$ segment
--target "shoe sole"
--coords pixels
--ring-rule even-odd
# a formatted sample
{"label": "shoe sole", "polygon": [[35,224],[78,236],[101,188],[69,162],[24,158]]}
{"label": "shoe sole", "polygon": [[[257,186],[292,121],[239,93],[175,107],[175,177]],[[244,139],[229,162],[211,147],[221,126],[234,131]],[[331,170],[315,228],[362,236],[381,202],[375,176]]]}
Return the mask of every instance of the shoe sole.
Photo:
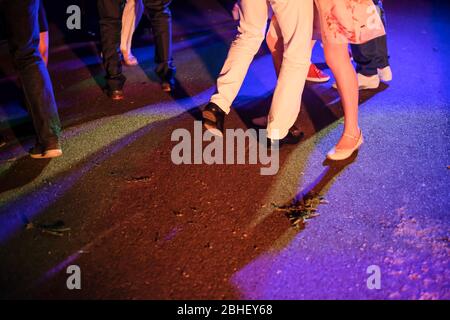
{"label": "shoe sole", "polygon": [[358,89],[361,90],[372,90],[377,89],[379,88],[379,84],[376,86],[359,86]]}
{"label": "shoe sole", "polygon": [[329,78],[306,78],[307,81],[317,83],[324,83],[329,81],[331,79]]}
{"label": "shoe sole", "polygon": [[[223,137],[223,133],[220,130],[213,126],[211,126],[203,122],[205,129],[214,135],[219,137]],[[203,111],[202,113],[202,117],[212,122],[216,122],[217,120],[217,119],[213,113],[209,111]]]}
{"label": "shoe sole", "polygon": [[[358,90],[372,90],[377,89],[379,88],[379,84],[378,86],[360,86],[359,85]],[[333,88],[337,90],[337,85],[335,84],[333,84],[332,87]]]}
{"label": "shoe sole", "polygon": [[30,154],[30,157],[34,159],[41,159],[54,158],[62,156],[62,150],[58,149],[53,149],[55,150],[49,150],[43,154]]}
{"label": "shoe sole", "polygon": [[392,77],[383,77],[379,75],[380,79],[380,81],[387,82],[388,82],[392,81]]}

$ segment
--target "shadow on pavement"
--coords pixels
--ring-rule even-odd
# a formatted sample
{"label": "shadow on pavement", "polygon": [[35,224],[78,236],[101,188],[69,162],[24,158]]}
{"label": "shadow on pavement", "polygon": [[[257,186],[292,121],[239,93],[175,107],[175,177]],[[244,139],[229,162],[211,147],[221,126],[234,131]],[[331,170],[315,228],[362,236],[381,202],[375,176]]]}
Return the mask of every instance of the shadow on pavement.
{"label": "shadow on pavement", "polygon": [[350,158],[340,161],[333,161],[326,159],[323,163],[324,169],[317,179],[310,184],[296,195],[296,196],[291,203],[295,204],[310,197],[313,197],[321,194],[326,187],[328,189],[331,185],[332,180],[338,176],[344,169],[353,163],[356,159],[358,155],[358,151],[355,151]]}
{"label": "shadow on pavement", "polygon": [[37,160],[32,158],[28,156],[24,156],[18,160],[13,163],[13,165],[0,175],[0,195],[4,192],[21,187],[22,187],[31,182],[38,177],[47,166],[50,163],[51,159],[41,159]]}

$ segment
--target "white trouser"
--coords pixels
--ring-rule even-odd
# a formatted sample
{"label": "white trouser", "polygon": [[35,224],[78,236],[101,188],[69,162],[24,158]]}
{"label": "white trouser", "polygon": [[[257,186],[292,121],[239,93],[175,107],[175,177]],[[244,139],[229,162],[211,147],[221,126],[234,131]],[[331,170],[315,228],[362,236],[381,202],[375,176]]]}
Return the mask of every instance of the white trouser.
{"label": "white trouser", "polygon": [[141,0],[127,0],[124,9],[122,19],[121,42],[120,48],[122,52],[130,54],[131,50],[132,40],[134,32],[142,16],[144,10],[143,1]]}
{"label": "white trouser", "polygon": [[310,63],[311,53],[311,43],[313,23],[313,0],[240,0],[240,21],[237,37],[233,42],[222,70],[217,81],[217,94],[212,96],[211,101],[216,104],[228,114],[231,106],[241,87],[249,66],[264,40],[267,24],[269,3],[277,17],[284,40],[285,48],[281,70],[273,99],[268,121],[268,137],[272,139],[282,139],[287,135],[290,128],[294,123],[300,110],[301,98]]}

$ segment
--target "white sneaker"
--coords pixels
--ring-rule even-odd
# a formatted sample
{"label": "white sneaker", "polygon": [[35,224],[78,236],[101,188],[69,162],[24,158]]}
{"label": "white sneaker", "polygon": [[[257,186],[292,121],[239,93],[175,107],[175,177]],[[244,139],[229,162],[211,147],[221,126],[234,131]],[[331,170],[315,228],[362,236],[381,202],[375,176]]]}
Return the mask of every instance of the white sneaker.
{"label": "white sneaker", "polygon": [[[365,76],[359,73],[357,75],[359,90],[374,89],[378,88],[380,83],[380,78],[378,75],[370,76]],[[335,81],[332,85],[333,88],[337,89],[337,85]]]}
{"label": "white sneaker", "polygon": [[360,90],[371,89],[375,89],[379,87],[380,82],[380,78],[378,75],[370,76],[365,76],[359,73],[358,72],[357,76],[359,88]]}
{"label": "white sneaker", "polygon": [[387,67],[380,69],[378,69],[378,74],[381,81],[387,82],[391,81],[393,76],[392,75],[392,71],[390,66],[387,66]]}

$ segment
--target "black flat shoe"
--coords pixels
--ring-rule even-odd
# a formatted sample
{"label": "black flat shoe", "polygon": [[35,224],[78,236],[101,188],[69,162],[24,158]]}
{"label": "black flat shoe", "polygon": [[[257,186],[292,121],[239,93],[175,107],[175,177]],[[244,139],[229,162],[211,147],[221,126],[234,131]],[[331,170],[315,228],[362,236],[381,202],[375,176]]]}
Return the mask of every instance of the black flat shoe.
{"label": "black flat shoe", "polygon": [[278,148],[279,148],[284,145],[294,145],[299,143],[304,137],[304,133],[298,128],[294,126],[292,126],[289,130],[287,136],[280,140],[274,140],[267,138],[267,144],[271,149]]}
{"label": "black flat shoe", "polygon": [[213,134],[217,136],[221,136],[223,137],[225,112],[218,106],[210,101],[206,106],[202,112],[203,122],[205,129],[209,131]]}
{"label": "black flat shoe", "polygon": [[303,132],[298,128],[296,126],[292,126],[289,130],[288,134],[285,138],[281,139],[281,144],[298,144],[304,137],[304,132]]}

